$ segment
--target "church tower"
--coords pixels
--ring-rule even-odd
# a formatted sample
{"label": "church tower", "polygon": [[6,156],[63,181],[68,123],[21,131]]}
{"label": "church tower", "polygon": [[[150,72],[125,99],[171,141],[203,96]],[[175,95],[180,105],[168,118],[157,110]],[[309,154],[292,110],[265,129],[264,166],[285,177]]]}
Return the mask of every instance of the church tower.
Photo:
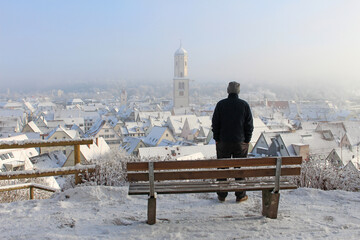
{"label": "church tower", "polygon": [[189,90],[188,67],[188,55],[186,50],[180,45],[180,48],[175,52],[174,57],[174,68],[173,91],[174,108],[178,108],[189,107]]}

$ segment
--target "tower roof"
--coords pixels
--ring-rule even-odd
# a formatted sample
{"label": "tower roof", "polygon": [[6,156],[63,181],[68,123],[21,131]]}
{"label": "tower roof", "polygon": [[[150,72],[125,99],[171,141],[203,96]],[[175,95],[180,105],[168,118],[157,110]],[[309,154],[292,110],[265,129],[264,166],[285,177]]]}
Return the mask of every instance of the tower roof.
{"label": "tower roof", "polygon": [[175,55],[183,55],[187,54],[187,51],[183,48],[180,46],[180,47],[175,53]]}

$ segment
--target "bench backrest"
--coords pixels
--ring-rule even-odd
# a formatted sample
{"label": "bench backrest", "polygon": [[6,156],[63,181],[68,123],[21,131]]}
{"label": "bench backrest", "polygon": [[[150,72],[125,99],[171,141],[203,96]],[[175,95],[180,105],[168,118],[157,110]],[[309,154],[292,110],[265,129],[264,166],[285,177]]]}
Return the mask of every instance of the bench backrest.
{"label": "bench backrest", "polygon": [[[131,182],[144,181],[149,181],[149,177],[155,181],[172,180],[184,180],[207,179],[235,178],[258,177],[278,176],[291,176],[300,175],[302,159],[299,155],[294,157],[280,157],[250,158],[226,159],[196,160],[188,160],[152,162],[127,162],[127,180]],[[218,169],[220,168],[228,168],[226,169]]]}

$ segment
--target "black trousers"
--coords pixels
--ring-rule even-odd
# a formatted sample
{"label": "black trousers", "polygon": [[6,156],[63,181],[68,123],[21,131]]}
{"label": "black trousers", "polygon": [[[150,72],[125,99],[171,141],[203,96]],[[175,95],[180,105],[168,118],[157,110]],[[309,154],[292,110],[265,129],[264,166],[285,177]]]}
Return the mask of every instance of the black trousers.
{"label": "black trousers", "polygon": [[[229,142],[231,143],[218,142],[216,145],[217,159],[232,158],[242,158],[247,157],[249,144],[248,143],[240,142]],[[239,192],[235,192],[235,195],[240,198],[244,197],[246,195],[246,191],[237,191]],[[226,198],[228,194],[228,192],[217,192],[217,194],[221,197]],[[235,178],[235,180],[243,180],[243,178]],[[226,179],[218,179],[218,181],[226,181]]]}

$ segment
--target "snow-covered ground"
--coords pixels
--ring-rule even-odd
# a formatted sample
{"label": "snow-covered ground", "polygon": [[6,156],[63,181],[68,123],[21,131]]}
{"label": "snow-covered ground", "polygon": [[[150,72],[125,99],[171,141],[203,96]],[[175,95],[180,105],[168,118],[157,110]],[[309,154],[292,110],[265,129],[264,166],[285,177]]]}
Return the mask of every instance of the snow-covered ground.
{"label": "snow-covered ground", "polygon": [[303,188],[281,192],[278,219],[269,219],[261,216],[261,192],[248,192],[249,200],[241,203],[235,203],[234,193],[230,193],[225,203],[218,203],[215,194],[199,194],[159,195],[157,203],[157,224],[151,226],[146,224],[147,210],[147,196],[128,196],[126,187],[80,186],[54,195],[52,199],[26,201],[0,204],[0,219],[1,239],[347,239],[359,239],[360,233],[360,192],[330,191]]}

